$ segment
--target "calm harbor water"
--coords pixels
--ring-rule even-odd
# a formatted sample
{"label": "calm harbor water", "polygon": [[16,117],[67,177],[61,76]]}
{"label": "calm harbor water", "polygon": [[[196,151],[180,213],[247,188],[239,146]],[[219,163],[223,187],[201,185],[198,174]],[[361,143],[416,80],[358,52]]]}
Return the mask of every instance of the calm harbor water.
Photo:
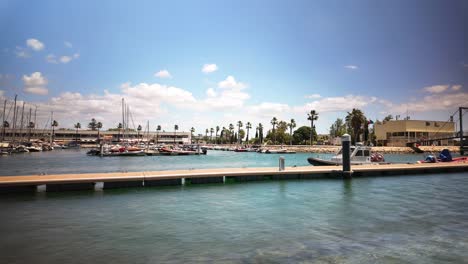
{"label": "calm harbor water", "polygon": [[468,173],[454,174],[420,175],[400,177],[362,178],[346,182],[339,180],[295,180],[152,188],[134,188],[93,192],[42,193],[0,196],[0,248],[2,263],[300,263],[468,263]]}
{"label": "calm harbor water", "polygon": [[[308,166],[307,158],[311,156],[318,156],[324,158],[329,158],[334,154],[318,154],[302,153],[282,155],[278,154],[240,153],[228,151],[208,151],[208,155],[192,156],[157,156],[135,157],[106,157],[86,156],[87,149],[77,150],[56,150],[47,152],[18,154],[0,157],[0,176],[11,175],[55,174],[66,173],[120,172],[125,171],[148,171],[167,170],[188,169],[221,168],[262,167],[273,167],[278,166],[278,162],[279,156],[284,156],[286,160],[286,166]],[[424,159],[424,155],[420,154],[385,154],[386,161],[395,162],[413,162]]]}

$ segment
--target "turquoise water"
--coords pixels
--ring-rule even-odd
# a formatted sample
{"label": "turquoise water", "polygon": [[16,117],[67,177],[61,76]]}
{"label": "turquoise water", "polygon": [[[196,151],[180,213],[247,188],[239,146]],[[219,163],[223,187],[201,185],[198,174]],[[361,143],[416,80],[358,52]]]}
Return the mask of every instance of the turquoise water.
{"label": "turquoise water", "polygon": [[[241,153],[226,151],[208,151],[208,155],[194,156],[157,156],[135,157],[104,157],[88,156],[85,154],[87,150],[57,150],[39,153],[30,153],[18,154],[7,156],[0,156],[0,175],[21,175],[44,174],[109,172],[170,170],[183,169],[224,168],[259,167],[273,167],[278,166],[278,160],[280,156],[284,156],[286,160],[286,166],[308,166],[307,157],[314,156],[324,158],[330,158],[333,154],[320,154],[302,153],[282,155],[276,154]],[[418,154],[385,154],[386,161],[395,162],[413,162],[424,159],[424,155]]]}
{"label": "turquoise water", "polygon": [[301,263],[468,263],[468,173],[447,174],[353,179],[350,183],[339,180],[301,180],[254,182],[238,184],[196,185],[161,188],[135,188],[94,192],[40,193],[31,195],[16,195],[0,196],[0,241],[1,263]]}

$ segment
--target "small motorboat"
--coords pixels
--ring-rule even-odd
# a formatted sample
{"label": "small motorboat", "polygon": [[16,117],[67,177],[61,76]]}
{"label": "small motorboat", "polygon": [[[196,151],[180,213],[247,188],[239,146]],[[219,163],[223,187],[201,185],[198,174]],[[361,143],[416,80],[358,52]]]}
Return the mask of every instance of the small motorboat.
{"label": "small motorboat", "polygon": [[[385,162],[384,156],[379,153],[371,153],[371,147],[365,146],[361,144],[357,144],[356,146],[350,146],[350,161],[351,165],[366,165],[377,164],[375,165],[384,164],[390,164],[387,162]],[[343,165],[342,156],[342,148],[338,153],[329,160],[322,159],[320,158],[310,157],[307,159],[310,164],[316,166],[339,165]]]}

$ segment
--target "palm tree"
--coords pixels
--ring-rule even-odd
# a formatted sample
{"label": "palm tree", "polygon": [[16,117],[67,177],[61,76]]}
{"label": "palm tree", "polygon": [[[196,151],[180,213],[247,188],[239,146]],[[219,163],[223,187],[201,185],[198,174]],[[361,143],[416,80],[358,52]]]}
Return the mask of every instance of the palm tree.
{"label": "palm tree", "polygon": [[120,143],[120,139],[121,131],[123,127],[122,123],[119,123],[117,127],[118,131],[118,140]]}
{"label": "palm tree", "polygon": [[55,137],[55,127],[58,127],[59,124],[58,123],[56,120],[53,120],[51,124],[53,130],[52,133],[52,142],[54,141]]}
{"label": "palm tree", "polygon": [[193,133],[195,132],[195,128],[193,126],[190,130],[191,134],[191,143],[193,143]]}
{"label": "palm tree", "polygon": [[90,123],[88,124],[88,128],[89,128],[94,131],[97,129],[97,122],[95,118],[92,118]]}
{"label": "palm tree", "polygon": [[208,140],[207,134],[209,133],[209,129],[207,128],[205,131],[205,138],[207,142]]}
{"label": "palm tree", "polygon": [[348,127],[352,129],[353,133],[352,143],[355,144],[357,141],[358,143],[361,128],[365,123],[366,122],[366,118],[361,110],[353,108],[351,112],[348,112],[348,114],[345,119],[345,120],[348,125]]}
{"label": "palm tree", "polygon": [[216,126],[216,134],[215,135],[216,143],[218,143],[218,133],[220,129],[220,127],[218,126]]}
{"label": "palm tree", "polygon": [[34,127],[35,129],[35,123],[31,121],[30,121],[27,127],[29,129],[28,134],[28,142],[30,142],[31,138],[31,131]]}
{"label": "palm tree", "polygon": [[161,125],[158,125],[156,129],[157,133],[156,144],[158,144],[159,135],[159,131],[160,132],[162,128],[161,129]]}
{"label": "palm tree", "polygon": [[274,117],[273,118],[271,121],[272,127],[273,125],[273,132],[274,140],[273,144],[276,144],[276,138],[275,127],[278,123],[277,119],[278,118]]}
{"label": "palm tree", "polygon": [[308,112],[308,120],[312,121],[311,122],[310,140],[310,144],[312,147],[313,137],[313,132],[315,127],[314,126],[314,121],[318,119],[318,114],[315,110],[311,110],[309,114]]}
{"label": "palm tree", "polygon": [[238,127],[238,137],[239,137],[238,141],[239,145],[242,141],[242,139],[240,137],[240,130],[242,126],[243,128],[243,124],[242,121],[238,121],[237,125]]}
{"label": "palm tree", "polygon": [[176,141],[176,133],[179,128],[178,125],[175,125],[174,128],[175,132],[174,133],[174,145]]}
{"label": "palm tree", "polygon": [[290,129],[290,145],[292,145],[292,140],[293,136],[292,132],[293,128],[297,127],[296,126],[296,123],[294,119],[292,119],[291,119],[289,124],[288,122],[288,126]]}
{"label": "palm tree", "polygon": [[252,127],[252,124],[249,122],[247,122],[246,126],[247,132],[246,140],[247,144],[249,140],[249,131]]}
{"label": "palm tree", "polygon": [[229,129],[231,138],[230,141],[231,145],[233,142],[232,143],[233,139],[233,136],[234,126],[231,122],[231,124],[229,124]]}
{"label": "palm tree", "polygon": [[211,144],[213,142],[212,135],[214,132],[214,128],[210,128],[210,136]]}
{"label": "palm tree", "polygon": [[139,134],[142,129],[142,126],[140,125],[138,125],[137,130],[137,140],[139,144],[140,140]]}
{"label": "palm tree", "polygon": [[258,126],[259,134],[260,144],[264,143],[263,142],[263,126],[260,122]]}
{"label": "palm tree", "polygon": [[81,125],[79,122],[75,124],[74,127],[75,129],[76,127],[75,142],[77,142],[78,136],[78,129],[82,128],[81,127]]}
{"label": "palm tree", "polygon": [[98,137],[98,143],[100,143],[100,129],[102,129],[103,124],[100,122],[97,123]]}

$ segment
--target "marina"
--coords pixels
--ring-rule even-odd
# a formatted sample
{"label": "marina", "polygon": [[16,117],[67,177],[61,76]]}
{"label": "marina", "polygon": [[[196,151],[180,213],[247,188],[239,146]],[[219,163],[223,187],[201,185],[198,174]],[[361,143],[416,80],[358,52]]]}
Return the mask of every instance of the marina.
{"label": "marina", "polygon": [[373,263],[377,262],[446,263],[464,263],[467,258],[468,232],[468,197],[466,172],[385,177],[357,177],[350,181],[327,179],[247,182],[240,184],[198,184],[152,188],[123,188],[98,191],[51,192],[28,194],[10,194],[1,198],[2,218],[0,248],[4,263],[80,263],[84,262],[143,263],[180,263],[189,262],[206,263],[297,262],[313,260],[319,263]]}

